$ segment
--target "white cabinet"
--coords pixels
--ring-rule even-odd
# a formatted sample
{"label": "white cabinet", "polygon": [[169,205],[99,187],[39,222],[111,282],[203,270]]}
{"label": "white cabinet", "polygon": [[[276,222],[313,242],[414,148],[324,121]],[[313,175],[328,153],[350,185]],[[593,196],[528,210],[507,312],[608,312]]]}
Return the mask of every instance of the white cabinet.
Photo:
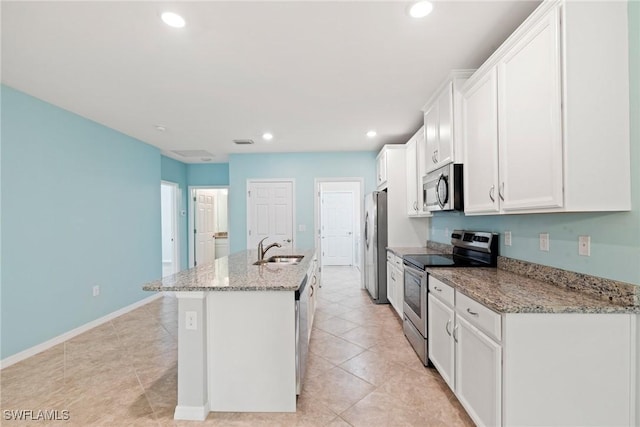
{"label": "white cabinet", "polygon": [[[465,171],[465,213],[471,214],[630,210],[629,111],[628,40],[626,7],[618,2],[543,2],[543,3],[507,40],[466,83],[463,89],[463,144]],[[590,35],[596,22],[603,37]],[[589,34],[589,40],[582,39],[583,34]],[[606,171],[606,178],[596,171]],[[606,139],[606,148],[601,144]]]}
{"label": "white cabinet", "polygon": [[428,338],[429,358],[476,424],[480,426],[501,426],[501,383],[502,349],[499,343],[500,333],[500,316],[480,304],[458,292],[454,292],[453,288],[430,276],[429,281],[428,312]]}
{"label": "white cabinet", "polygon": [[404,274],[402,258],[397,256],[391,251],[387,251],[387,297],[390,303],[397,313],[402,319],[403,313],[404,289]]}
{"label": "white cabinet", "polygon": [[316,306],[320,288],[320,273],[318,269],[317,255],[314,255],[314,258],[312,262],[312,265],[308,271],[309,285],[310,287],[308,301],[308,339],[310,339]]}
{"label": "white cabinet", "polygon": [[538,425],[543,426],[568,425],[593,426],[614,425],[635,426],[634,375],[636,367],[636,314],[579,313],[517,313],[499,314],[430,275],[429,279],[428,322],[429,358],[475,423],[480,426]]}
{"label": "white cabinet", "polygon": [[472,70],[454,70],[441,85],[423,108],[424,114],[425,140],[425,151],[424,155],[425,167],[424,173],[437,169],[450,163],[462,161],[461,118],[461,104],[460,89],[468,77],[472,75]]}
{"label": "white cabinet", "polygon": [[428,231],[428,218],[409,218],[407,214],[407,175],[406,168],[407,164],[405,144],[389,144],[384,146],[378,155],[378,163],[383,159],[386,166],[385,181],[384,188],[387,192],[387,247],[425,247]]}
{"label": "white cabinet", "polygon": [[502,352],[501,346],[490,338],[460,315],[456,315],[455,321],[456,325],[453,334],[456,344],[455,371],[455,387],[456,395],[463,406],[477,425],[482,426],[501,426],[501,374]]}
{"label": "white cabinet", "polygon": [[406,148],[407,202],[407,214],[412,217],[432,216],[430,212],[424,210],[422,183],[422,178],[425,168],[424,163],[425,141],[425,134],[424,127],[421,127],[411,139],[405,144]]}
{"label": "white cabinet", "polygon": [[376,167],[377,171],[377,186],[378,190],[384,190],[387,186],[387,151],[383,148],[380,152],[377,157]]}

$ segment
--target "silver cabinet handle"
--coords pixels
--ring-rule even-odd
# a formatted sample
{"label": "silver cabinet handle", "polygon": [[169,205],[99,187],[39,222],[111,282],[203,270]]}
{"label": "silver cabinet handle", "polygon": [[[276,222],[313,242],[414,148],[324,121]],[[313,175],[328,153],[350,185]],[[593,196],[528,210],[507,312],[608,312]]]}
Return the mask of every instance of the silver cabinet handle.
{"label": "silver cabinet handle", "polygon": [[476,312],[471,311],[470,307],[469,309],[468,307],[466,311],[473,316],[477,316],[476,317],[480,315]]}
{"label": "silver cabinet handle", "polygon": [[502,201],[504,201],[504,182],[502,182],[500,186],[499,192],[499,196]]}
{"label": "silver cabinet handle", "polygon": [[452,335],[454,339],[455,342],[458,343],[457,333],[456,333],[459,327],[459,325],[456,325],[453,330],[453,334]]}
{"label": "silver cabinet handle", "polygon": [[489,196],[492,202],[495,202],[494,194],[495,190],[495,185],[492,185],[489,192]]}
{"label": "silver cabinet handle", "polygon": [[437,287],[437,286],[434,285],[434,289],[439,292],[442,292],[442,289]]}
{"label": "silver cabinet handle", "polygon": [[448,335],[451,336],[452,336],[451,331],[450,333],[449,327],[451,323],[451,319],[449,319],[446,324],[445,329]]}
{"label": "silver cabinet handle", "polygon": [[417,201],[414,201],[413,206],[414,210],[417,211],[418,209],[417,205]]}

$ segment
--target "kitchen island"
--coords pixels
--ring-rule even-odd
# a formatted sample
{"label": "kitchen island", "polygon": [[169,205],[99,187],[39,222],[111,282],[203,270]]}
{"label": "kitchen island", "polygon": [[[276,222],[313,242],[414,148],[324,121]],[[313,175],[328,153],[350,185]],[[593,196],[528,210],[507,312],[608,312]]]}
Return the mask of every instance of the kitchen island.
{"label": "kitchen island", "polygon": [[[303,303],[305,311],[303,318],[298,317],[296,301],[302,292],[301,285],[311,281],[306,278],[315,277],[316,261],[315,250],[294,251],[303,257],[298,264],[282,264],[270,263],[254,265],[259,253],[251,250],[233,254],[145,285],[143,289],[149,291],[174,291],[179,303],[178,360],[178,401],[174,415],[175,419],[204,420],[210,411],[237,412],[296,412],[297,373],[296,368],[299,356],[304,368],[304,356],[297,353],[299,339],[308,342],[308,323],[313,314],[309,309],[312,305],[307,297]],[[304,288],[319,286],[314,280]],[[274,249],[269,255],[282,253]]]}

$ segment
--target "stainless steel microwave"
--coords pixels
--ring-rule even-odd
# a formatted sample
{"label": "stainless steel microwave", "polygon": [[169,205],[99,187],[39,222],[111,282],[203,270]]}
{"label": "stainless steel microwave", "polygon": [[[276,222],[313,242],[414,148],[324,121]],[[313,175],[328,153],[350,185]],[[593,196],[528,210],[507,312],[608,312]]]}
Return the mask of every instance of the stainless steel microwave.
{"label": "stainless steel microwave", "polygon": [[423,197],[425,210],[430,211],[435,211],[464,210],[463,195],[463,165],[452,163],[429,173],[423,177]]}

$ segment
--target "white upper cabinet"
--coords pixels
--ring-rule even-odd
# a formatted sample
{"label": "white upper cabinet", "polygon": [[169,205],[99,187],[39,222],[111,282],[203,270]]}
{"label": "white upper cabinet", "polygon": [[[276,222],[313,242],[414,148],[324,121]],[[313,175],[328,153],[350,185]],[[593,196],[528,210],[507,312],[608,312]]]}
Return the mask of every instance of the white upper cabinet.
{"label": "white upper cabinet", "polygon": [[422,178],[425,168],[424,162],[425,142],[425,130],[422,126],[411,139],[405,144],[406,148],[406,163],[407,185],[407,214],[412,217],[416,217],[431,216],[431,213],[424,209],[422,185]]}
{"label": "white upper cabinet", "polygon": [[424,106],[425,146],[426,151],[424,156],[425,166],[424,173],[437,169],[450,163],[462,161],[461,122],[461,100],[460,89],[468,77],[472,75],[473,70],[454,70]]}
{"label": "white upper cabinet", "polygon": [[498,121],[497,98],[497,79],[495,67],[472,84],[464,94],[463,107],[463,121],[465,125],[463,187],[464,187],[465,213],[499,213],[498,189],[499,185],[498,168]]}
{"label": "white upper cabinet", "polygon": [[[463,87],[463,130],[465,213],[470,214],[630,210],[629,97],[627,11],[625,2],[575,2],[549,1],[542,4],[473,75]],[[596,23],[599,29],[597,37],[592,30]]]}
{"label": "white upper cabinet", "polygon": [[382,190],[387,188],[387,151],[383,149],[380,152],[377,157],[376,167],[377,171],[377,186],[378,190]]}
{"label": "white upper cabinet", "polygon": [[536,208],[555,208],[563,206],[561,110],[559,18],[559,9],[553,9],[525,34],[506,54],[498,64],[498,124],[500,185],[499,192],[502,209],[506,211]]}

